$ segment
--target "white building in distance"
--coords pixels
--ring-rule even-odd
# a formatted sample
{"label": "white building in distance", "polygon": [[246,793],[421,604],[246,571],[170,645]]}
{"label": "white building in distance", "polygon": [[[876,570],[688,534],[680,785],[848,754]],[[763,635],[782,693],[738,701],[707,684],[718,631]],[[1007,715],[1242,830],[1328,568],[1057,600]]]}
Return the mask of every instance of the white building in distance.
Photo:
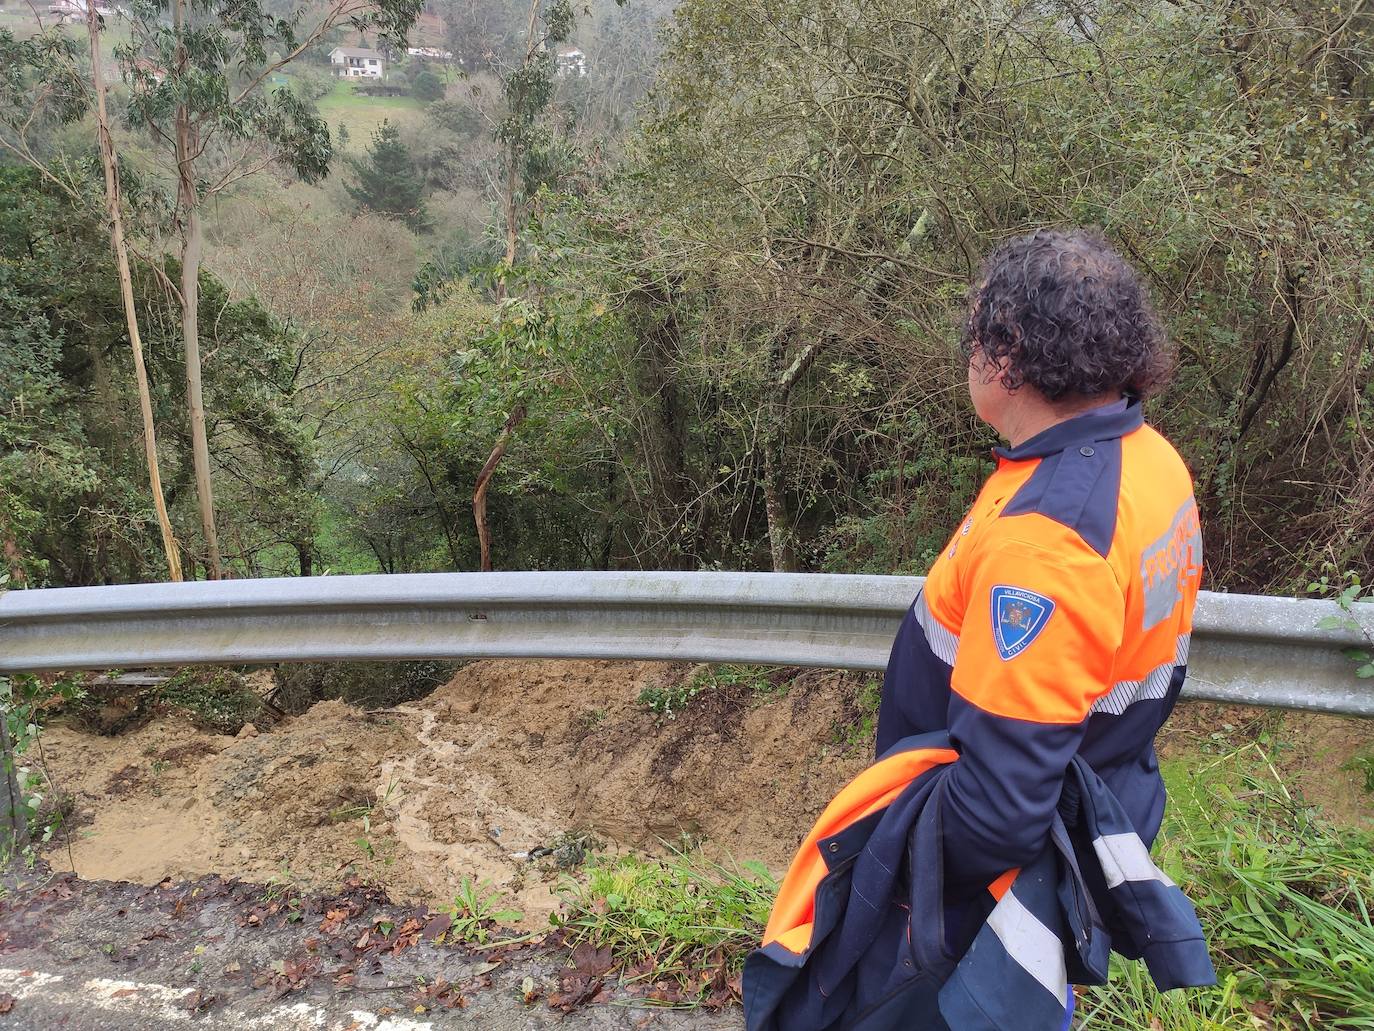
{"label": "white building in distance", "polygon": [[555,51],[556,72],[560,76],[578,77],[588,75],[588,63],[585,53],[577,47],[570,44],[559,44]]}
{"label": "white building in distance", "polygon": [[383,79],[385,66],[383,55],[378,51],[370,48],[341,46],[335,48],[330,54],[331,71],[335,76],[352,78],[361,77]]}
{"label": "white building in distance", "polygon": [[451,51],[433,47],[408,47],[407,52],[408,56],[425,59],[452,61],[455,56]]}
{"label": "white building in distance", "polygon": [[[85,0],[56,0],[49,6],[49,12],[60,23],[86,20],[89,5]],[[112,19],[116,13],[116,9],[111,4],[103,3],[96,1],[95,6],[96,13],[103,18]]]}

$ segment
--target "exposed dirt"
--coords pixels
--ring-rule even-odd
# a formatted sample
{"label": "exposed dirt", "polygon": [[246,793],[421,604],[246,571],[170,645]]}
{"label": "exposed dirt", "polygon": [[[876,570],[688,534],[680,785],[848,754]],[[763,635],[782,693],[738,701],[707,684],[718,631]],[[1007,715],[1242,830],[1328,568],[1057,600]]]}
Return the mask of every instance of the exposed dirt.
{"label": "exposed dirt", "polygon": [[1366,790],[1366,775],[1356,761],[1363,757],[1374,759],[1374,720],[1206,703],[1180,703],[1159,738],[1160,756],[1170,758],[1247,748],[1270,763],[1287,788],[1303,801],[1320,809],[1324,817],[1339,825],[1374,830],[1374,795]]}
{"label": "exposed dirt", "polygon": [[[395,898],[441,905],[466,879],[498,889],[532,928],[546,925],[561,874],[579,860],[588,836],[604,847],[657,850],[685,844],[784,870],[801,835],[827,801],[869,759],[867,750],[837,744],[855,717],[856,677],[821,671],[802,672],[780,690],[760,693],[744,685],[724,685],[700,694],[673,720],[656,716],[637,701],[643,690],[682,684],[694,671],[687,665],[506,660],[472,663],[426,699],[369,714],[332,700],[270,728],[233,737],[205,733],[179,717],[163,716],[115,738],[59,726],[45,732],[45,751],[59,788],[76,796],[72,856],[81,877],[144,882],[216,873],[320,887],[336,883],[346,868],[386,885]],[[1351,758],[1374,751],[1374,722],[1185,703],[1162,734],[1161,752],[1174,757],[1245,747],[1260,749],[1289,785],[1340,823],[1374,828],[1374,802]],[[68,865],[61,837],[48,852],[55,867]]]}
{"label": "exposed dirt", "polygon": [[[661,848],[685,843],[784,869],[804,829],[838,788],[865,764],[867,751],[837,745],[837,729],[852,715],[855,679],[831,672],[803,672],[783,693],[760,695],[741,685],[704,692],[673,721],[657,717],[636,701],[645,687],[676,685],[693,672],[685,665],[507,660],[472,663],[425,700],[369,714],[330,700],[260,733],[237,737],[208,734],[179,718],[165,716],[115,738],[58,726],[44,733],[47,758],[59,785],[76,796],[78,817],[90,813],[91,823],[74,831],[71,856],[81,877],[156,883],[162,878],[218,873],[320,886],[336,883],[345,867],[386,884],[394,897],[432,903],[448,901],[464,878],[490,883],[524,912],[527,926],[544,926],[561,870],[575,862],[586,834],[611,847]],[[66,866],[67,851],[60,839],[49,853],[54,866]]]}

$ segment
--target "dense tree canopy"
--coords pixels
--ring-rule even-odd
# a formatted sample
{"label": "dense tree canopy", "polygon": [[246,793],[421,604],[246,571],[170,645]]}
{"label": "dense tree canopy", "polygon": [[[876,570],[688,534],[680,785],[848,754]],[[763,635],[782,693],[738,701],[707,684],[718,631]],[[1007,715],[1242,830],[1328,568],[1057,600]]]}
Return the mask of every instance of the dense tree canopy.
{"label": "dense tree canopy", "polygon": [[625,363],[613,409],[633,427],[603,457],[621,468],[613,510],[635,509],[634,526],[656,529],[625,548],[622,560],[868,569],[922,569],[976,486],[990,437],[962,402],[953,330],[978,259],[998,239],[1045,224],[1097,224],[1146,273],[1168,319],[1180,360],[1176,384],[1149,411],[1192,462],[1207,515],[1213,583],[1256,586],[1286,585],[1320,561],[1363,565],[1374,511],[1368,417],[1374,172],[1370,16],[1315,4],[1011,4],[765,2],[745,10],[713,0],[690,0],[678,8],[650,105],[621,166],[546,201],[535,229],[530,271],[549,314],[596,303],[618,318]]}
{"label": "dense tree canopy", "polygon": [[[0,354],[0,492],[5,496],[3,532],[13,568],[27,581],[87,584],[160,578],[161,555],[138,441],[138,419],[113,259],[101,225],[44,184],[33,171],[0,168]],[[311,460],[296,417],[289,410],[297,341],[256,301],[232,301],[216,278],[203,274],[201,305],[217,354],[206,370],[205,393],[216,403],[210,433],[226,482],[227,531],[250,568],[258,554],[276,545],[290,546],[313,535],[316,502],[306,487]],[[158,279],[144,270],[136,281],[155,408],[159,420],[168,503],[186,539],[195,520],[189,435],[182,414],[185,390],[175,315]]]}
{"label": "dense tree canopy", "polygon": [[[215,476],[231,481],[242,571],[264,568],[260,543],[280,539],[292,566],[403,569],[474,568],[473,488],[488,484],[494,565],[922,571],[985,475],[993,435],[968,408],[955,332],[979,259],[1002,238],[1043,225],[1096,225],[1145,274],[1172,336],[1178,375],[1147,411],[1192,464],[1203,504],[1211,586],[1288,590],[1325,564],[1367,571],[1374,518],[1374,451],[1369,434],[1374,222],[1374,16],[1362,8],[1288,0],[954,4],[937,0],[767,0],[744,8],[715,0],[622,7],[605,3],[430,5],[430,11],[464,64],[443,98],[352,131],[382,126],[343,184],[227,190],[208,233],[207,266],[226,275],[244,339],[275,339],[282,359],[216,344],[212,364],[223,404]],[[8,394],[42,402],[8,409],[6,469],[19,468],[41,436],[49,481],[6,511],[8,537],[32,542],[54,519],[46,505],[75,504],[75,529],[114,509],[75,502],[119,465],[103,443],[129,431],[74,400],[90,389],[65,359],[118,325],[89,316],[54,325],[45,272],[7,270]],[[161,406],[178,390],[163,302],[139,263]],[[138,535],[121,561],[94,574],[69,556],[48,569],[54,579],[136,576],[148,570]],[[44,244],[53,277],[101,252],[53,242],[92,228],[80,218]],[[37,120],[32,156],[73,167],[81,146]],[[59,198],[7,179],[22,200],[5,225],[55,209]],[[548,50],[566,39],[588,55],[587,75],[560,73]],[[42,69],[5,87],[22,116]],[[70,66],[45,97],[82,103]],[[304,60],[363,39],[332,30]],[[185,519],[185,474],[168,470],[179,519]],[[63,47],[52,41],[27,51],[35,70]],[[294,434],[272,429],[271,411],[294,411]],[[126,390],[115,357],[102,384]],[[173,431],[164,449],[177,465],[184,441]],[[268,504],[290,494],[292,525]],[[301,78],[301,96],[339,101]],[[426,66],[401,63],[414,84]],[[139,249],[159,253],[146,227]]]}

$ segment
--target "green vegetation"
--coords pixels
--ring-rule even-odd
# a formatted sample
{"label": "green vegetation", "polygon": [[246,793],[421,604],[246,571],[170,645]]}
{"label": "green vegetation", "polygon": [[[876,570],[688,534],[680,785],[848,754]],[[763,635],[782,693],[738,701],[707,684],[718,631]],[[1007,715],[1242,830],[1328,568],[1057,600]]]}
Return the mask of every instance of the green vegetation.
{"label": "green vegetation", "polygon": [[871,675],[864,677],[854,698],[853,711],[848,720],[836,726],[835,731],[836,741],[848,750],[871,750],[875,739],[882,688],[882,677]]}
{"label": "green vegetation", "polygon": [[1318,629],[1341,629],[1364,638],[1365,646],[1348,648],[1344,653],[1355,665],[1355,676],[1360,679],[1374,678],[1374,637],[1354,615],[1354,605],[1374,601],[1374,588],[1363,584],[1359,572],[1351,570],[1337,577],[1335,565],[1328,562],[1323,565],[1323,574],[1320,579],[1307,584],[1307,592],[1334,600],[1342,611],[1324,617],[1317,623]]}
{"label": "green vegetation", "polygon": [[[1085,21],[1071,3],[1009,9],[907,0],[882,5],[772,0],[749,19],[721,0],[574,5],[430,1],[445,38],[422,41],[460,54],[464,75],[439,62],[390,61],[385,86],[411,89],[411,97],[367,97],[327,73],[330,47],[362,41],[336,25],[284,64],[282,39],[255,40],[232,5],[215,9],[214,46],[192,55],[207,83],[233,80],[239,57],[290,98],[195,99],[195,119],[253,148],[208,148],[192,185],[205,222],[201,304],[178,305],[180,225],[155,143],[115,124],[133,269],[172,532],[199,577],[215,567],[199,511],[183,339],[191,311],[207,336],[204,389],[221,550],[235,575],[481,568],[694,568],[921,572],[944,543],[985,474],[991,436],[965,405],[954,331],[979,257],[1005,236],[1045,224],[1096,224],[1146,274],[1177,345],[1177,382],[1148,412],[1196,470],[1213,587],[1290,591],[1336,568],[1370,579],[1369,554],[1371,309],[1366,257],[1374,247],[1374,36],[1363,13],[1340,18],[1327,5],[1257,0],[1239,9],[1112,0]],[[96,182],[83,177],[93,138],[78,36],[16,39],[7,16],[2,36],[0,314],[11,364],[0,384],[0,413],[0,486],[17,499],[2,530],[9,563],[26,584],[118,582],[162,576],[146,472],[135,454],[134,391]],[[135,34],[121,41],[112,110],[165,126],[155,76],[165,42]],[[319,122],[348,128],[350,167],[318,184],[274,182],[255,173],[276,157],[312,181],[330,164]],[[549,49],[566,38],[588,52],[589,76],[558,76]],[[253,327],[220,318],[259,306]],[[414,13],[409,0],[395,0],[397,27]]]}
{"label": "green vegetation", "polygon": [[387,846],[395,843],[391,841],[378,843],[374,841],[372,821],[374,813],[379,811],[385,814],[388,806],[393,802],[398,785],[394,777],[387,784],[381,796],[366,803],[340,806],[329,813],[328,818],[331,823],[348,822],[356,820],[361,821],[361,832],[354,844],[370,859],[377,859],[380,852],[385,852],[384,861],[389,865],[394,859]]}
{"label": "green vegetation", "polygon": [[1216,989],[1159,996],[1140,970],[1092,992],[1084,1007],[1091,1018],[1086,1027],[1161,1027],[1164,1031],[1266,1027],[1285,1029],[1374,1027],[1374,929],[1370,917],[1374,896],[1374,838],[1364,833],[1336,830],[1291,797],[1257,744],[1220,756],[1199,769],[1176,762],[1164,768],[1172,799],[1155,859],[1187,891],[1206,927],[1221,982]]}
{"label": "green vegetation", "polygon": [[[179,77],[162,89],[177,31],[157,14],[136,33],[116,18],[105,44],[121,65],[108,100],[164,496],[188,578],[218,575],[199,505],[187,338],[199,341],[214,513],[226,570],[239,576],[512,568],[751,569],[921,573],[949,537],[986,472],[992,437],[965,404],[956,329],[979,258],[1003,237],[1048,224],[1096,224],[1146,274],[1177,347],[1177,381],[1148,411],[1196,471],[1213,588],[1314,592],[1343,606],[1327,625],[1344,627],[1371,580],[1374,395],[1374,25],[1367,10],[1302,0],[1152,3],[953,5],[927,0],[765,0],[747,12],[723,0],[567,3],[431,0],[465,74],[451,81],[408,61],[390,69],[412,97],[367,97],[328,75],[328,49],[360,40],[352,25],[295,41],[303,21],[255,21],[258,4],[211,4]],[[98,170],[84,27],[41,33],[30,15],[4,11],[0,17],[0,568],[14,587],[151,581],[169,577],[144,460],[135,368]],[[1372,1027],[1369,840],[1327,827],[1284,793],[1254,749],[1167,771],[1175,797],[1159,854],[1197,901],[1224,972],[1219,989],[1157,998],[1135,966],[1084,1000],[1089,1026],[1169,1030]],[[756,936],[771,887],[764,874],[677,858],[597,860],[585,888],[569,888],[568,931],[637,967],[687,974],[695,962],[733,970]],[[280,700],[290,712],[334,696],[370,707],[420,695],[448,676],[444,667],[284,669]],[[663,720],[707,703],[746,704],[779,688],[767,669],[729,664],[642,694],[640,703]],[[81,685],[7,680],[3,702],[30,808],[46,793],[29,750],[43,705],[81,703]],[[159,694],[220,730],[249,718],[250,695],[230,681],[182,673]],[[879,688],[867,679],[836,729],[837,745],[869,747]],[[206,145],[178,190],[166,130],[184,116]],[[452,914],[482,934],[501,915],[487,890],[466,883]],[[547,49],[565,38],[587,50],[590,75],[560,78]],[[1351,649],[1351,677],[1374,676],[1374,646]],[[397,38],[420,10],[408,0],[387,8]],[[331,177],[328,129],[355,161]],[[1351,764],[1374,791],[1374,760],[1360,754]],[[204,220],[203,247],[191,244],[191,213]]]}
{"label": "green vegetation", "polygon": [[178,671],[156,691],[155,702],[184,710],[199,725],[215,733],[235,734],[247,723],[259,718],[265,711],[261,700],[245,683],[241,675],[231,670],[213,667],[186,667]]}
{"label": "green vegetation", "polygon": [[443,81],[434,72],[424,69],[417,73],[412,84],[413,97],[422,103],[427,104],[442,98],[445,93],[445,87]]}
{"label": "green vegetation", "polygon": [[594,857],[584,868],[585,880],[565,880],[557,923],[566,930],[568,944],[586,942],[598,948],[609,948],[619,968],[635,980],[672,979],[693,995],[704,991],[717,967],[735,974],[760,938],[778,885],[761,864],[748,862],[737,865],[712,862],[700,856],[677,853],[666,859],[647,859],[633,855]]}
{"label": "green vegetation", "polygon": [[316,101],[318,111],[328,124],[337,130],[340,125],[346,125],[349,137],[360,142],[369,139],[386,121],[402,127],[417,124],[424,105],[416,97],[402,96],[368,96],[356,92],[350,83],[338,78],[329,91]]}
{"label": "green vegetation", "polygon": [[[1374,1027],[1374,928],[1369,920],[1374,897],[1374,836],[1335,829],[1291,798],[1257,744],[1219,755],[1200,767],[1194,759],[1165,766],[1171,801],[1155,860],[1187,891],[1205,925],[1219,974],[1218,988],[1158,994],[1141,964],[1116,960],[1110,985],[1088,990],[1080,1001],[1082,1028],[1165,1031],[1353,1029]],[[567,882],[560,924],[569,930],[569,941],[610,948],[619,966],[636,977],[675,978],[687,990],[700,991],[703,973],[718,963],[735,972],[760,938],[777,885],[758,864],[728,866],[677,853],[666,860],[598,856],[587,864],[585,883]]]}
{"label": "green vegetation", "polygon": [[279,666],[275,672],[278,690],[274,700],[289,714],[302,713],[318,702],[337,698],[362,709],[373,709],[401,704],[421,698],[448,681],[457,667],[452,663],[435,661],[419,661],[406,663],[295,663]]}
{"label": "green vegetation", "polygon": [[[0,675],[0,718],[3,722],[4,738],[10,745],[9,754],[0,753],[0,800],[9,800],[11,784],[18,792],[16,814],[27,824],[27,835],[30,840],[45,844],[51,841],[73,811],[74,799],[60,791],[48,780],[41,759],[40,722],[44,710],[80,702],[85,697],[84,676],[40,677],[28,675]],[[0,866],[14,855],[17,844],[8,834],[7,811],[0,814]],[[4,589],[4,580],[0,577],[0,594]]]}
{"label": "green vegetation", "polygon": [[522,920],[523,914],[519,911],[501,908],[501,897],[488,882],[477,883],[465,875],[451,905],[442,910],[453,920],[446,934],[447,940],[486,945],[491,939],[492,934],[499,926]]}
{"label": "green vegetation", "polygon": [[[14,545],[7,552],[13,585],[153,580],[166,576],[141,448],[138,410],[117,279],[101,220],[92,212],[75,210],[33,170],[0,166],[0,325],[5,326],[0,381],[0,487],[6,498],[3,533]],[[316,503],[310,488],[309,431],[300,424],[299,359],[310,342],[254,300],[235,300],[224,282],[205,272],[200,279],[201,320],[215,331],[216,360],[204,367],[204,397],[215,410],[218,441],[238,472],[220,482],[221,531],[235,540],[244,569],[254,568],[260,553],[281,543],[310,552]],[[160,438],[160,459],[172,511],[189,527],[197,524],[190,434],[176,431],[187,397],[176,311],[155,271],[136,268],[133,286],[142,324],[155,419],[169,428]]]}
{"label": "green vegetation", "polygon": [[740,690],[761,697],[786,692],[786,679],[778,676],[778,668],[744,664],[703,665],[688,679],[665,687],[651,686],[642,690],[638,698],[638,703],[663,719],[673,720],[686,709],[695,698],[704,692],[728,689]]}
{"label": "green vegetation", "polygon": [[1366,793],[1374,794],[1374,753],[1354,756],[1342,769],[1361,774],[1363,778],[1363,788]]}
{"label": "green vegetation", "polygon": [[349,195],[362,207],[400,220],[413,230],[419,231],[429,227],[422,197],[423,185],[408,150],[401,142],[399,129],[385,119],[374,134],[365,160],[351,162],[357,183],[348,187]]}

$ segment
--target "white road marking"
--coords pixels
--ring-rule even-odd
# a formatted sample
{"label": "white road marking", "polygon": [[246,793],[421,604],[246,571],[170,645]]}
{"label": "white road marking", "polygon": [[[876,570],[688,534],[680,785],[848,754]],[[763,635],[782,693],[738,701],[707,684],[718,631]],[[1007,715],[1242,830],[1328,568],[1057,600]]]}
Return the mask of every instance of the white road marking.
{"label": "white road marking", "polygon": [[[0,990],[13,995],[18,1003],[35,1000],[76,1008],[96,1008],[107,1012],[152,1017],[167,1022],[192,1020],[192,1013],[181,1005],[191,990],[154,983],[100,978],[87,979],[78,985],[62,976],[34,970],[0,967]],[[362,1010],[351,1011],[346,1018],[331,1018],[318,1006],[302,1002],[290,1005],[275,1006],[254,1015],[211,1011],[197,1019],[197,1026],[206,1029],[222,1028],[228,1031],[434,1031],[432,1022],[400,1017],[384,1017]]]}
{"label": "white road marking", "polygon": [[102,1009],[117,1012],[137,1012],[150,1016],[155,1015],[164,1022],[191,1020],[191,1012],[180,1004],[190,993],[190,989],[177,989],[158,984],[100,978],[93,978],[83,982],[78,990],[81,1000]]}

